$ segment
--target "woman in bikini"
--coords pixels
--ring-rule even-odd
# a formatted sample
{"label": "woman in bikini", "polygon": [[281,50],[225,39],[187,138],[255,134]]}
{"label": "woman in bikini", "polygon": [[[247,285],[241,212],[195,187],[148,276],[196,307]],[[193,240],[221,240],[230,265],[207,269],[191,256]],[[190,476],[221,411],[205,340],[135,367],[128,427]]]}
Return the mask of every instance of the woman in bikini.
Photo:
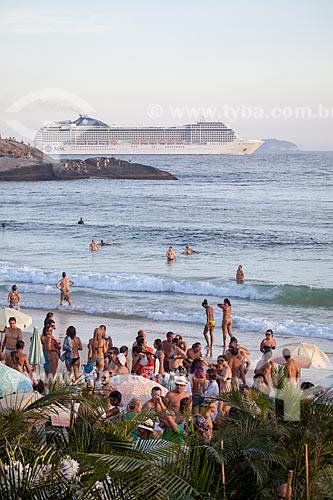
{"label": "woman in bikini", "polygon": [[8,294],[8,299],[9,307],[12,308],[19,310],[20,310],[20,294],[17,290],[17,286],[15,284],[12,286],[12,290],[11,293]]}
{"label": "woman in bikini", "polygon": [[62,359],[64,357],[65,362],[67,370],[70,374],[73,369],[74,376],[75,380],[79,375],[80,361],[80,355],[79,353],[82,349],[82,343],[80,338],[76,336],[76,328],[73,326],[69,326],[67,329],[63,347],[65,349],[65,353],[63,354]]}
{"label": "woman in bikini", "polygon": [[103,331],[99,328],[95,328],[93,338],[89,340],[88,347],[88,362],[92,362],[96,364],[97,370],[102,371],[104,368],[104,363],[105,363],[104,359],[107,352],[107,341],[103,337]]}
{"label": "woman in bikini", "polygon": [[223,312],[222,326],[223,344],[223,353],[225,352],[226,344],[226,335],[228,331],[229,336],[232,337],[232,315],[231,317],[232,309],[231,304],[228,298],[225,298],[223,304],[217,304],[217,306],[221,308]]}

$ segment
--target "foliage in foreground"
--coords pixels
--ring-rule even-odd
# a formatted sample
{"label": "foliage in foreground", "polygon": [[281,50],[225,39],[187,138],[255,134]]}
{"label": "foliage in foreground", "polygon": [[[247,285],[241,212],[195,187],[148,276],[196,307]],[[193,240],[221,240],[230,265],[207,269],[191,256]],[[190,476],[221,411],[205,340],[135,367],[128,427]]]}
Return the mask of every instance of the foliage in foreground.
{"label": "foliage in foreground", "polygon": [[[302,401],[299,422],[287,422],[276,409],[279,403],[253,390],[232,394],[226,398],[233,408],[230,416],[223,418],[211,444],[206,446],[190,428],[183,444],[162,440],[149,440],[133,441],[131,433],[139,423],[146,420],[148,414],[141,414],[128,421],[112,421],[103,419],[97,402],[88,397],[79,396],[70,389],[59,390],[21,410],[10,410],[0,414],[0,499],[51,500],[73,500],[79,498],[105,500],[116,498],[122,500],[160,500],[251,499],[274,498],[277,484],[286,480],[288,468],[294,470],[294,499],[305,499],[305,477],[304,444],[309,448],[310,500],[326,500],[330,498],[333,485],[333,447],[332,406],[308,400]],[[81,410],[68,429],[56,428],[50,424],[50,415],[58,410],[59,406],[75,401],[81,403]],[[226,484],[222,486],[221,477],[222,463],[225,470]]]}

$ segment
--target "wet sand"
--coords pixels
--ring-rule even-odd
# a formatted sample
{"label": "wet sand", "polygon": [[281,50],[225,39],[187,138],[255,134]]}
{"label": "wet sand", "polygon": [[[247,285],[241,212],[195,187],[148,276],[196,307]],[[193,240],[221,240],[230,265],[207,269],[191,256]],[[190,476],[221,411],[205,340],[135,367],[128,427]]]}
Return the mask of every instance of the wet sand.
{"label": "wet sand", "polygon": [[[61,311],[55,310],[54,315],[57,327],[55,335],[58,340],[63,341],[67,327],[73,324],[76,328],[77,334],[81,339],[83,346],[83,352],[81,356],[81,362],[87,362],[87,348],[88,340],[92,338],[94,329],[101,324],[105,324],[107,328],[107,335],[112,337],[114,345],[118,347],[126,345],[130,348],[134,341],[139,329],[144,329],[147,333],[148,342],[151,346],[156,338],[165,339],[166,332],[170,330],[181,335],[190,347],[194,342],[199,341],[205,346],[201,325],[177,322],[158,322],[145,319],[140,320],[128,318],[117,319],[85,314],[71,311],[69,307]],[[301,370],[301,381],[309,381],[314,383],[332,373],[333,361],[333,355],[331,342],[324,339],[297,338],[286,335],[280,335],[276,334],[277,348],[287,343],[294,343],[298,340],[315,344],[323,350],[330,357],[331,367],[327,369],[310,368]],[[265,337],[264,333],[240,332],[235,329],[233,333],[238,339],[239,343],[250,350],[251,367],[247,377],[247,385],[252,385],[253,370],[261,357],[259,349],[260,342]],[[24,339],[26,343],[25,353],[29,351],[29,342],[32,332],[33,326],[37,326],[41,334],[45,316],[48,311],[36,309],[25,309],[24,312],[33,317],[33,323],[24,333]],[[221,326],[217,325],[215,332],[215,340],[213,354],[213,358],[206,357],[207,361],[215,362],[217,356],[222,353],[222,339]],[[59,362],[59,369],[65,367],[64,363]]]}

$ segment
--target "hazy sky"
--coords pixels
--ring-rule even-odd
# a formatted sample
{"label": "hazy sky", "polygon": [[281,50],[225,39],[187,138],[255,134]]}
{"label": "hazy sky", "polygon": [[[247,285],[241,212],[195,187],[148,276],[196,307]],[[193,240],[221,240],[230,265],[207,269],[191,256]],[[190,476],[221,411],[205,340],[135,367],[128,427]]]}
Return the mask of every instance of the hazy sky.
{"label": "hazy sky", "polygon": [[45,122],[60,119],[74,119],[78,112],[85,112],[110,124],[127,125],[172,125],[190,123],[201,118],[222,120],[231,125],[241,137],[256,139],[270,137],[291,140],[304,149],[333,149],[333,2],[329,0],[206,0],[131,1],[127,0],[63,1],[54,2],[13,0],[9,3],[1,0],[0,37],[2,72],[0,89],[0,129],[2,135],[31,136]]}

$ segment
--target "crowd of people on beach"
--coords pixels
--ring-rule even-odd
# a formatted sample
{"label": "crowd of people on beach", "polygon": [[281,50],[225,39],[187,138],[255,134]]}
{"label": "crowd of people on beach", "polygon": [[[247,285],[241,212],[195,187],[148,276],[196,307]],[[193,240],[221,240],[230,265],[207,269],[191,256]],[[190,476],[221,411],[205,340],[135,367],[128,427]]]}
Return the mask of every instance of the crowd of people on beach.
{"label": "crowd of people on beach", "polygon": [[[201,342],[195,342],[190,346],[180,335],[168,330],[165,339],[156,338],[150,345],[145,331],[141,328],[131,346],[115,346],[111,337],[107,335],[107,326],[102,324],[95,328],[92,336],[87,345],[87,358],[82,360],[83,342],[77,335],[75,325],[68,326],[62,348],[59,341],[55,336],[56,325],[53,312],[48,312],[45,318],[41,339],[44,358],[44,389],[48,389],[60,372],[66,370],[68,374],[68,383],[72,383],[81,377],[86,387],[93,396],[102,400],[107,417],[120,415],[124,418],[150,408],[156,414],[162,415],[162,426],[158,427],[153,419],[141,431],[154,432],[159,437],[165,430],[178,436],[181,441],[184,431],[185,414],[191,416],[191,420],[202,434],[202,438],[208,443],[211,439],[214,431],[223,417],[233,411],[232,407],[220,399],[221,395],[236,391],[248,390],[250,384],[256,390],[269,395],[272,385],[272,376],[274,365],[271,359],[276,343],[272,329],[268,329],[258,348],[262,354],[262,358],[255,367],[252,385],[247,379],[250,366],[250,351],[238,342],[237,338],[231,335],[228,347],[215,360],[203,355]],[[37,378],[36,366],[30,366],[22,337],[22,331],[16,327],[15,311],[9,321],[9,326],[5,329],[1,349],[1,362],[31,378],[34,387],[41,383]],[[154,383],[145,403],[134,394],[126,409],[122,407],[122,395],[113,384],[114,376],[133,375],[148,379]],[[282,353],[286,360],[285,375],[289,382],[297,384],[299,380],[299,368],[287,351]],[[207,313],[207,329],[211,320]],[[204,299],[203,307],[210,307]],[[62,371],[59,362],[64,362]]]}

